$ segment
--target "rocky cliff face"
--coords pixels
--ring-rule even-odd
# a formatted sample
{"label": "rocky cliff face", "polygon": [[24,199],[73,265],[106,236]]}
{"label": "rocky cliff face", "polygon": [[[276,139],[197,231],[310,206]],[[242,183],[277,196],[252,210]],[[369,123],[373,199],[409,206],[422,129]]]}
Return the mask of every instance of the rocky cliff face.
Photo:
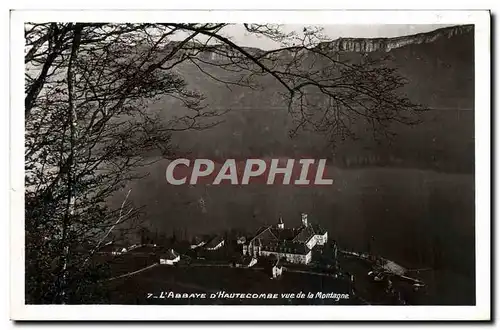
{"label": "rocky cliff face", "polygon": [[373,52],[377,51],[388,52],[393,49],[412,44],[418,44],[431,43],[441,38],[450,38],[454,36],[464,34],[473,31],[473,25],[461,25],[436,30],[426,33],[390,38],[340,38],[330,42],[322,43],[318,46],[321,50],[339,51],[362,52]]}
{"label": "rocky cliff face", "polygon": [[[474,31],[474,25],[459,25],[438,29],[430,32],[391,38],[341,38],[331,41],[318,44],[317,48],[322,51],[327,52],[351,52],[358,53],[381,52],[386,52],[409,45],[426,44],[432,43],[440,39],[449,39],[455,36],[463,35]],[[227,62],[227,57],[224,51],[233,56],[239,56],[239,52],[235,50],[226,50],[224,46],[219,46],[222,51],[206,51],[201,53],[200,57],[205,60],[213,62]],[[249,54],[259,55],[265,51],[255,48],[244,48]],[[283,60],[293,57],[289,51],[284,50],[274,55],[278,54]]]}

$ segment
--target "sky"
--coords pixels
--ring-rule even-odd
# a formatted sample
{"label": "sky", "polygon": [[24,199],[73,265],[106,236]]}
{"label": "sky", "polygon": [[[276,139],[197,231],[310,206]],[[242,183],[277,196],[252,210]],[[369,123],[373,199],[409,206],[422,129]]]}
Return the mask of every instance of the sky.
{"label": "sky", "polygon": [[[422,25],[398,25],[394,24],[378,25],[358,25],[320,25],[323,29],[323,34],[332,40],[342,37],[367,38],[388,37],[393,37],[416,34],[418,33],[427,32],[450,25],[432,25],[428,24]],[[230,37],[234,41],[243,46],[259,48],[265,50],[279,48],[279,44],[269,39],[257,36],[247,32],[242,24],[237,24],[226,27],[222,30],[223,34]],[[283,25],[283,32],[295,32],[301,34],[304,25]],[[186,37],[179,34],[176,39]]]}

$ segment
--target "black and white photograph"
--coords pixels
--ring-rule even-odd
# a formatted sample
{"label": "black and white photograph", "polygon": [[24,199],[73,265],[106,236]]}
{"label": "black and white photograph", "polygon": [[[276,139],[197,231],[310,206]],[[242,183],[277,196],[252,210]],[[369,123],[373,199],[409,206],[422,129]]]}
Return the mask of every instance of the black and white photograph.
{"label": "black and white photograph", "polygon": [[[382,318],[451,319],[490,319],[490,227],[489,204],[479,204],[478,190],[491,184],[476,175],[489,158],[480,160],[478,142],[489,143],[489,12],[378,12],[317,12],[301,17],[299,12],[201,12],[189,19],[190,12],[121,13],[103,12],[98,16],[77,12],[12,13],[12,88],[20,92],[12,96],[13,130],[18,131],[12,156],[19,155],[13,181],[11,254],[16,280],[15,319],[64,318],[62,307],[73,308],[73,319],[97,318],[84,313],[88,305],[100,308],[106,320],[105,308],[126,310],[124,318],[191,319],[190,311],[204,310],[204,318],[270,319],[255,311],[294,308],[290,319]],[[396,306],[402,315],[387,316]],[[453,315],[447,307],[465,308]],[[240,310],[239,316],[230,314],[231,308]],[[183,305],[183,317],[174,313]]]}

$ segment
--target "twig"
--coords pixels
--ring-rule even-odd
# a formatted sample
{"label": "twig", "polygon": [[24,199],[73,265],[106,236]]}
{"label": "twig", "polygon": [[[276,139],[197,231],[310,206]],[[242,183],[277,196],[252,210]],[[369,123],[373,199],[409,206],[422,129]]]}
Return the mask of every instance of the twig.
{"label": "twig", "polygon": [[87,263],[90,258],[101,245],[103,241],[107,238],[114,228],[120,223],[123,218],[130,214],[133,209],[132,207],[125,215],[122,215],[123,209],[129,196],[131,192],[130,188],[120,208],[119,215],[118,219],[117,220],[113,225],[101,239],[94,248],[90,254],[86,259],[84,263],[84,265]]}

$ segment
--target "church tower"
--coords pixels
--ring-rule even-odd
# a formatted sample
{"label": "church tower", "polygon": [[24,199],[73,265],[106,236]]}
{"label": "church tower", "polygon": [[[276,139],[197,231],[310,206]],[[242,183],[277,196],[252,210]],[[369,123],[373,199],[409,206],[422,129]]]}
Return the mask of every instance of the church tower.
{"label": "church tower", "polygon": [[309,226],[308,225],[308,215],[306,213],[302,213],[301,215],[302,221],[302,225],[305,227]]}
{"label": "church tower", "polygon": [[279,220],[277,227],[279,229],[284,229],[284,225],[282,217],[280,217]]}

